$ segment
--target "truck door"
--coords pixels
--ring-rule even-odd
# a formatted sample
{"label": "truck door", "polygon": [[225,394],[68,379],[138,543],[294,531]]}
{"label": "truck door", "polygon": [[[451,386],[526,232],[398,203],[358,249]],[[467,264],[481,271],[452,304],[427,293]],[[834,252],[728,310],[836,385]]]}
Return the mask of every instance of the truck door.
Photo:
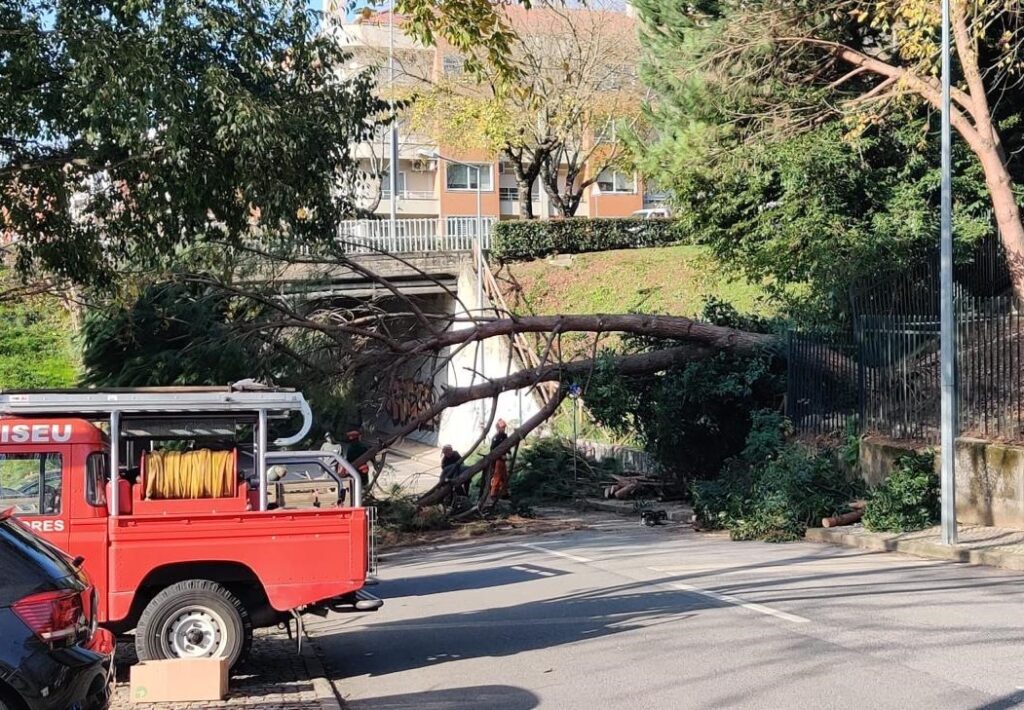
{"label": "truck door", "polygon": [[66,516],[64,469],[70,464],[70,447],[52,446],[31,446],[21,450],[5,447],[0,450],[0,508],[13,507],[16,514],[45,538],[63,550],[67,550],[69,534]]}

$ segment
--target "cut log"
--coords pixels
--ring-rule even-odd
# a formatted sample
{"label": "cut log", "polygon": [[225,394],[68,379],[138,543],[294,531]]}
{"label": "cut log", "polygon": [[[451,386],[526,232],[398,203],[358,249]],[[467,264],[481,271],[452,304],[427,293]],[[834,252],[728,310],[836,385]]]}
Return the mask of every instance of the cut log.
{"label": "cut log", "polygon": [[837,515],[822,519],[822,527],[827,528],[849,525],[861,520],[865,510],[859,509],[848,513]]}

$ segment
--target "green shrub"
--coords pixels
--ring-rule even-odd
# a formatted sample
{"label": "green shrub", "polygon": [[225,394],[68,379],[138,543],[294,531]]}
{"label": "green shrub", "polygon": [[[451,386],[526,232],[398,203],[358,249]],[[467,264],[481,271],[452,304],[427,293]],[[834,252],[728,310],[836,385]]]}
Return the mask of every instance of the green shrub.
{"label": "green shrub", "polygon": [[870,531],[883,532],[904,532],[922,529],[937,524],[940,519],[940,480],[934,468],[934,453],[928,452],[901,457],[897,461],[895,470],[882,484],[871,491],[863,519],[864,527]]}
{"label": "green shrub", "polygon": [[569,254],[671,245],[686,240],[680,221],[670,219],[645,219],[631,218],[578,218],[543,220],[512,220],[500,221],[494,226],[492,252],[501,262],[531,260],[558,253]]}
{"label": "green shrub", "polygon": [[845,509],[848,503],[863,491],[859,481],[850,479],[833,465],[832,457],[786,441],[790,423],[774,411],[753,412],[751,430],[742,454],[728,463],[717,479],[696,482],[693,488],[695,514],[705,529],[727,529],[734,540],[763,540],[771,543],[801,539],[808,527],[822,518]]}
{"label": "green shrub", "polygon": [[571,442],[552,437],[535,440],[519,451],[510,482],[510,492],[517,505],[528,507],[532,504],[548,501],[566,501],[581,496],[599,495],[602,484],[610,482],[610,475],[621,471],[617,461],[609,459],[599,462],[578,453],[574,463],[573,448]]}

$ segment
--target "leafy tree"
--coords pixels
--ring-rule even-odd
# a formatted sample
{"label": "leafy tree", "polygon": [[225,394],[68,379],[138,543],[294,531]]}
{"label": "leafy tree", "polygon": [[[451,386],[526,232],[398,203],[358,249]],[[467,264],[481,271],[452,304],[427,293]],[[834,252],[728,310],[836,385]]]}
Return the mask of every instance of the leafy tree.
{"label": "leafy tree", "polygon": [[190,284],[174,283],[158,283],[144,288],[136,300],[125,305],[88,312],[83,329],[85,374],[82,384],[121,387],[161,385],[222,385],[250,377],[259,378],[272,374],[273,367],[252,346],[230,331],[233,314],[232,300],[224,292]]}
{"label": "leafy tree", "polygon": [[[648,170],[661,170],[661,179],[671,181],[687,234],[710,247],[720,262],[762,285],[797,317],[804,320],[841,324],[848,318],[850,288],[887,277],[897,278],[910,264],[917,263],[935,242],[938,228],[939,167],[928,150],[933,144],[924,122],[912,120],[851,139],[844,137],[843,126],[834,121],[807,132],[749,147],[743,156],[718,156],[712,150],[702,165],[690,153],[690,160],[659,168],[658,161],[672,158],[681,147],[668,136],[650,154]],[[965,248],[992,233],[990,206],[979,166],[964,149],[957,152],[955,237]]]}
{"label": "leafy tree", "polygon": [[179,275],[180,279],[146,285],[132,299],[88,312],[83,329],[83,384],[93,386],[134,387],[180,385],[224,385],[248,378],[305,391],[315,411],[317,429],[337,432],[359,419],[356,409],[358,382],[336,377],[329,364],[330,354],[321,361],[310,355],[323,346],[312,333],[301,332],[275,338],[253,326],[269,316],[259,304],[216,287],[199,275]]}
{"label": "leafy tree", "polygon": [[182,246],[204,242],[238,242],[255,235],[266,242],[323,240],[331,235],[339,218],[355,210],[349,189],[356,166],[349,149],[370,134],[387,107],[373,95],[370,75],[340,80],[347,55],[329,33],[318,33],[316,17],[304,0],[97,0],[0,0],[0,157],[0,229],[17,240],[21,271],[37,268],[82,282],[110,282],[126,264],[149,269]]}
{"label": "leafy tree", "polygon": [[[778,142],[836,121],[855,155],[863,149],[855,138],[874,133],[895,160],[908,155],[897,144],[907,140],[894,135],[901,124],[930,119],[941,103],[938,80],[940,18],[938,3],[915,0],[760,0],[753,2],[710,0],[684,5],[666,0],[637,0],[637,6],[645,28],[644,39],[650,58],[648,76],[662,98],[660,133],[678,146],[687,145],[706,156],[717,150],[743,154],[767,142]],[[970,177],[960,194],[973,204],[981,181],[1009,260],[1017,294],[1024,293],[1024,233],[1015,194],[1023,169],[1016,154],[1020,141],[1016,108],[1020,100],[1024,17],[1014,2],[952,0],[957,77],[953,93],[953,124],[974,163],[968,172],[961,157],[960,172]],[[922,174],[921,185],[935,179]],[[933,144],[923,143],[922,150],[934,150]]]}
{"label": "leafy tree", "polygon": [[439,143],[500,154],[514,169],[518,185],[521,217],[533,217],[530,195],[534,182],[539,180],[561,216],[575,215],[585,189],[595,182],[602,169],[619,163],[626,157],[621,133],[640,119],[642,91],[638,80],[636,62],[639,48],[633,19],[599,0],[584,7],[563,7],[559,2],[544,2],[529,12],[507,11],[510,29],[517,32],[504,65],[494,66],[483,61],[480,48],[475,50],[479,71],[444,78],[414,99],[411,110],[413,125],[433,136]]}

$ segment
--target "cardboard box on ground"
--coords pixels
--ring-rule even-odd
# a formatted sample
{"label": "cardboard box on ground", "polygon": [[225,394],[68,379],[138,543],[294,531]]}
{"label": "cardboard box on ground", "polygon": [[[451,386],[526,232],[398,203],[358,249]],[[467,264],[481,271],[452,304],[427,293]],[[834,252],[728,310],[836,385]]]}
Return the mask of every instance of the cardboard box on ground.
{"label": "cardboard box on ground", "polygon": [[147,703],[176,701],[180,702],[213,701],[225,699],[228,691],[229,659],[173,659],[141,662],[131,667],[130,676],[130,695],[132,702]]}

